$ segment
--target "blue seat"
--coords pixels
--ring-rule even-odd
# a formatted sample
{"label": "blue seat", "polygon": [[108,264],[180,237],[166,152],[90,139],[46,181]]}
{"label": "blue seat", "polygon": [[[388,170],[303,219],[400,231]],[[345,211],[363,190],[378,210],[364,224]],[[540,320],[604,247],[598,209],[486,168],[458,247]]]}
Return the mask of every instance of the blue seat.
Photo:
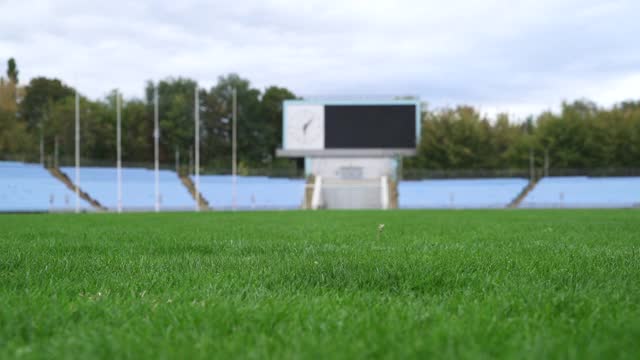
{"label": "blue seat", "polygon": [[[76,195],[59,180],[54,177],[44,168],[40,165],[0,161],[0,211],[24,212],[31,211],[71,211],[75,209]],[[92,206],[80,198],[80,205],[82,210],[91,210]]]}
{"label": "blue seat", "polygon": [[[239,209],[295,209],[300,208],[303,200],[305,184],[304,180],[298,179],[274,178],[255,176],[237,176],[236,201],[236,207]],[[227,209],[233,207],[232,184],[232,177],[229,175],[201,175],[199,188],[204,198],[208,200],[210,205],[217,209]]]}
{"label": "blue seat", "polygon": [[572,207],[576,208],[603,207],[630,207],[640,205],[640,177],[547,177],[540,180],[536,186],[525,198],[520,207]]}
{"label": "blue seat", "polygon": [[[122,205],[124,210],[152,210],[155,206],[155,179],[154,170],[142,168],[122,168]],[[109,167],[80,167],[80,187],[101,204],[111,210],[117,209],[117,169]],[[194,200],[175,172],[167,170],[159,170],[160,206],[162,210],[192,210],[196,204]],[[67,174],[74,181],[75,168],[71,167],[64,167],[60,169]]]}
{"label": "blue seat", "polygon": [[516,178],[507,178],[505,179],[457,179],[435,180],[401,181],[398,186],[400,208],[499,208],[506,207],[528,184],[528,180]]}

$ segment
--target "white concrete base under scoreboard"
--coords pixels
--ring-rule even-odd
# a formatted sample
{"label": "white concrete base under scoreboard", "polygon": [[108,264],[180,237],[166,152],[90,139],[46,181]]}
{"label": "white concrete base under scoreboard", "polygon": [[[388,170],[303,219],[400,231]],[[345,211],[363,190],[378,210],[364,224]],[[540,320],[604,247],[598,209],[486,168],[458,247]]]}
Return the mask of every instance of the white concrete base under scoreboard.
{"label": "white concrete base under scoreboard", "polygon": [[309,184],[313,194],[310,202],[308,208],[313,209],[389,209],[391,202],[388,177],[384,176],[377,179],[355,180],[325,179],[319,176],[314,179],[313,185]]}
{"label": "white concrete base under scoreboard", "polygon": [[390,203],[388,179],[394,179],[397,167],[397,159],[389,157],[307,157],[305,163],[305,170],[308,175],[312,175],[316,180],[313,185],[308,185],[313,188],[315,201],[312,202],[310,208],[341,209],[387,209]]}
{"label": "white concrete base under scoreboard", "polygon": [[381,197],[382,190],[380,180],[353,180],[349,181],[335,180],[328,180],[323,183],[321,194],[323,207],[331,209],[383,209]]}
{"label": "white concrete base under scoreboard", "polygon": [[397,160],[394,158],[362,158],[358,157],[350,158],[342,157],[336,158],[324,157],[316,158],[308,157],[305,162],[305,171],[307,175],[321,176],[327,180],[375,180],[383,176],[394,179],[397,167]]}

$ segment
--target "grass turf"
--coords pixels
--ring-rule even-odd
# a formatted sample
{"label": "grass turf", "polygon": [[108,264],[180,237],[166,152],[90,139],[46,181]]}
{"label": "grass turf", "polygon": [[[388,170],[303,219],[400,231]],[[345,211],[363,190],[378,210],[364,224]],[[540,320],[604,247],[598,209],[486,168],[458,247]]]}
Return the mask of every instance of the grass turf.
{"label": "grass turf", "polygon": [[[193,358],[368,358],[372,357],[503,358],[638,358],[640,347],[640,212],[627,210],[553,211],[448,211],[288,212],[155,214],[0,215],[0,358],[53,358]],[[377,225],[384,222],[385,230],[378,238]]]}

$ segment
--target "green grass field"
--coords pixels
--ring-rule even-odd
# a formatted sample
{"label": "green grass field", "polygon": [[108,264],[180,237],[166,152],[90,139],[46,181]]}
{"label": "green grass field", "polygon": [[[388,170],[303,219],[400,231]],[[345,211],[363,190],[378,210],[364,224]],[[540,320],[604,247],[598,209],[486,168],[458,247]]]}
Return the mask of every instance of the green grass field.
{"label": "green grass field", "polygon": [[[282,358],[570,358],[639,358],[640,349],[640,211],[625,210],[548,211],[449,211],[285,212],[155,214],[0,215],[0,358]],[[378,237],[376,227],[384,222],[384,232]]]}

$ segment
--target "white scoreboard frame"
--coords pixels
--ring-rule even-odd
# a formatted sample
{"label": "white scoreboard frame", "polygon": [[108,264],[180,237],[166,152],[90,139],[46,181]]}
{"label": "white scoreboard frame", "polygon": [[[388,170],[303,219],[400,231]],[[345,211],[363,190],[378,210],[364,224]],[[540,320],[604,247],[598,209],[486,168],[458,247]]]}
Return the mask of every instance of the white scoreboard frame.
{"label": "white scoreboard frame", "polygon": [[[383,157],[396,156],[400,155],[409,156],[416,154],[416,149],[401,148],[397,149],[369,148],[351,149],[324,149],[324,106],[357,105],[385,106],[390,105],[411,105],[415,106],[416,142],[416,148],[419,143],[421,131],[421,109],[419,100],[390,100],[386,101],[364,100],[360,101],[342,100],[333,101],[311,100],[284,100],[283,106],[282,149],[277,150],[277,156],[286,157],[305,157],[309,156],[318,157]],[[321,114],[321,121],[316,122],[315,126],[322,126],[322,133],[316,136],[311,144],[298,148],[289,148],[290,140],[288,134],[289,114],[293,107],[299,107],[300,111],[304,111],[308,112],[310,117],[317,117]],[[313,121],[308,126],[314,126]],[[322,114],[319,113],[321,108]]]}

